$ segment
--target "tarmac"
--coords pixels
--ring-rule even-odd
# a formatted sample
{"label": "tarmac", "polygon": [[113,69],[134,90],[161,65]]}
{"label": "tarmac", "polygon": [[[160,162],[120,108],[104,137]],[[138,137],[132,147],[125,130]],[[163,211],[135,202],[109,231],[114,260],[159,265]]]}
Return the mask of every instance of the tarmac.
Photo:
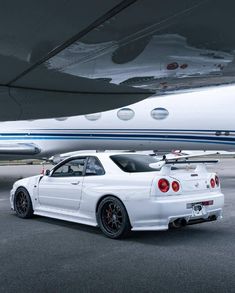
{"label": "tarmac", "polygon": [[177,230],[172,230],[161,232],[133,232],[126,240],[112,240],[105,237],[98,228],[41,217],[26,220],[20,219],[10,210],[9,201],[9,193],[14,181],[20,178],[37,174],[41,171],[42,166],[29,165],[21,166],[0,166],[0,292],[51,292],[113,292],[208,292],[235,292],[235,171],[235,159],[223,159],[216,165],[209,168],[217,171],[221,179],[222,190],[225,196],[224,218],[220,221],[206,223],[190,226]]}

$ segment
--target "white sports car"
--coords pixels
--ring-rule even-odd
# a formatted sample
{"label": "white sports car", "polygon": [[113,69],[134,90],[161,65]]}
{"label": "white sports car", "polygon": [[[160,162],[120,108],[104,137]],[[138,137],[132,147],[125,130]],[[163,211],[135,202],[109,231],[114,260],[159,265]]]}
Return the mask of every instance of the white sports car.
{"label": "white sports car", "polygon": [[[125,235],[131,230],[166,230],[169,226],[180,227],[185,225],[215,220],[222,217],[222,210],[225,198],[221,192],[218,176],[214,173],[209,173],[206,169],[205,164],[199,162],[195,169],[187,167],[182,168],[182,164],[157,163],[156,157],[133,153],[92,153],[68,158],[57,165],[51,170],[47,170],[45,175],[39,175],[19,180],[14,183],[10,197],[11,207],[20,218],[28,218],[35,214],[94,226],[98,225],[104,234],[111,238],[119,238]],[[195,162],[190,165],[195,167]]]}

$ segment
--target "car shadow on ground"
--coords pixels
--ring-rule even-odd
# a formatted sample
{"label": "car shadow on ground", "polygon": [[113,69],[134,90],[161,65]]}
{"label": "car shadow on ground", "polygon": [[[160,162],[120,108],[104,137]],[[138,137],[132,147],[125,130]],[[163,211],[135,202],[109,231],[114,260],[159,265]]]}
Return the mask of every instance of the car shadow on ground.
{"label": "car shadow on ground", "polygon": [[99,228],[81,224],[50,218],[46,218],[39,216],[34,216],[34,220],[43,223],[47,224],[54,225],[68,229],[72,229],[78,232],[81,231],[89,234],[93,234],[96,238],[98,235],[109,241],[118,241],[122,243],[127,243],[132,242],[152,245],[163,246],[174,246],[178,245],[196,243],[200,244],[202,240],[210,241],[210,243],[218,240],[222,237],[229,237],[229,231],[222,229],[218,229],[217,223],[207,223],[187,226],[179,229],[170,229],[166,231],[131,231],[127,237],[123,239],[113,240],[109,239],[101,232]]}
{"label": "car shadow on ground", "polygon": [[95,227],[81,224],[57,219],[43,217],[36,215],[32,219],[42,223],[46,223],[52,225],[54,225],[67,228],[79,231],[83,231],[88,233],[99,234],[103,235],[102,234],[98,227]]}
{"label": "car shadow on ground", "polygon": [[170,229],[166,231],[156,231],[132,232],[129,241],[132,241],[140,243],[152,245],[167,246],[171,246],[182,245],[182,243],[187,244],[196,243],[200,244],[202,240],[213,242],[219,240],[220,238],[225,236],[228,232],[223,230],[219,230],[215,227],[210,227],[203,224],[199,224],[201,225],[189,226],[178,229]]}

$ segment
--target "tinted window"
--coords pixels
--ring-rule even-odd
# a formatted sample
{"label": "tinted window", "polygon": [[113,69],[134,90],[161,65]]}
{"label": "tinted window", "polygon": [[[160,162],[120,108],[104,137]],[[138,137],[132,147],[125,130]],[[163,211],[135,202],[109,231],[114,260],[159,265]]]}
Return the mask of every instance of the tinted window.
{"label": "tinted window", "polygon": [[137,155],[139,154],[133,155],[124,154],[122,155],[114,155],[109,157],[114,161],[112,162],[116,163],[123,171],[128,172],[146,172],[155,171],[159,169],[154,169],[149,166],[149,164],[156,163],[157,161],[158,160],[154,157],[153,157],[146,155]]}
{"label": "tinted window", "polygon": [[86,158],[78,158],[80,159],[75,159],[68,161],[62,165],[61,165],[53,172],[52,177],[65,177],[78,176],[82,176],[86,160]]}
{"label": "tinted window", "polygon": [[87,176],[92,175],[101,175],[105,174],[105,172],[101,164],[97,158],[95,157],[89,157],[86,168],[86,173],[85,173]]}

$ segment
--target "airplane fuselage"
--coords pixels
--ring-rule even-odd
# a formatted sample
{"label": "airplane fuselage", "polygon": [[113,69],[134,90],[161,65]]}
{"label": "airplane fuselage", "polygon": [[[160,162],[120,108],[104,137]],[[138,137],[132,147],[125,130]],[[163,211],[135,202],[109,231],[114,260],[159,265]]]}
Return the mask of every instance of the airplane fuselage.
{"label": "airplane fuselage", "polygon": [[[0,145],[9,144],[34,144],[40,151],[32,157],[37,158],[47,157],[56,154],[70,151],[95,149],[102,150],[106,149],[145,150],[170,151],[177,149],[204,150],[235,150],[235,109],[233,106],[233,98],[235,87],[229,86],[203,90],[147,99],[141,102],[131,105],[120,111],[121,109],[104,112],[96,115],[84,116],[78,116],[62,119],[64,120],[53,119],[13,122],[2,122],[0,125]],[[29,157],[29,155],[9,154],[1,154],[0,159],[20,159]],[[127,120],[122,119],[131,118]]]}

